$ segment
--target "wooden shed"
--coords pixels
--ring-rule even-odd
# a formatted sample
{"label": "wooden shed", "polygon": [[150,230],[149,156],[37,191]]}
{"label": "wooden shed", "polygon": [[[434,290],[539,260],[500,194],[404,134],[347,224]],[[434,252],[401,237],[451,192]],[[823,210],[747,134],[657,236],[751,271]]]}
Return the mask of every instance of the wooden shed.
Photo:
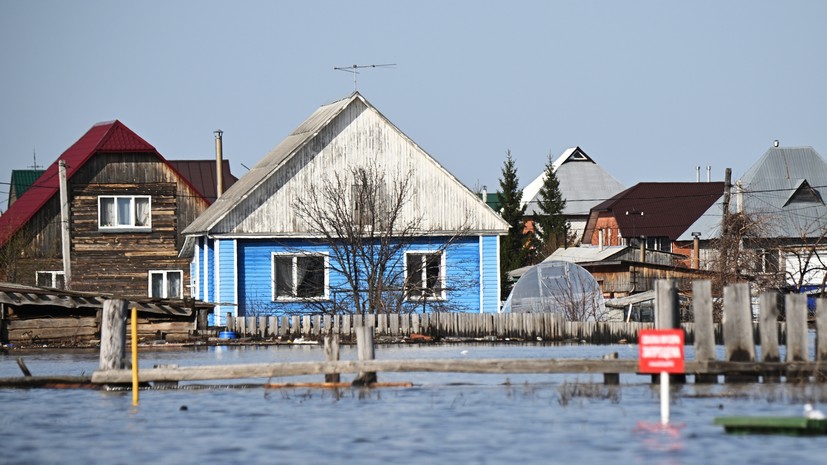
{"label": "wooden shed", "polygon": [[[0,282],[0,344],[62,344],[81,345],[95,343],[100,337],[101,310],[106,299],[113,298],[112,294],[85,293],[43,288]],[[206,328],[205,315],[213,306],[195,302],[191,299],[168,300],[130,299],[128,306],[138,308],[138,333],[140,339],[173,342],[186,340]]]}

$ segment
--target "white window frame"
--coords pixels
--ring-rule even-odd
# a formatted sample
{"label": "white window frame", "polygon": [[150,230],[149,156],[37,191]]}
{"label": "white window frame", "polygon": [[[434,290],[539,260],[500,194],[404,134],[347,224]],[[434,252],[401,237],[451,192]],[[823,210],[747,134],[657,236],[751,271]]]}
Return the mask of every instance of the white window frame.
{"label": "white window frame", "polygon": [[[406,301],[443,301],[447,299],[446,284],[447,270],[446,251],[442,250],[411,250],[405,252],[404,263],[406,281],[408,274],[408,264],[410,255],[421,255],[423,261],[430,255],[440,254],[439,287],[439,292],[435,292],[433,296],[414,295],[410,295],[406,289],[405,296]],[[427,267],[423,266],[421,280],[418,285],[427,284]],[[423,286],[420,288],[424,289],[428,287]]]}
{"label": "white window frame", "polygon": [[[275,302],[315,302],[329,300],[330,287],[329,272],[329,254],[325,253],[303,252],[296,253],[292,252],[273,252],[271,255],[271,299]],[[298,257],[322,257],[324,261],[324,288],[323,295],[310,297],[276,296],[276,258],[292,257],[292,261],[291,280],[294,293],[298,285],[297,281],[298,261]]]}
{"label": "white window frame", "polygon": [[[39,279],[40,275],[49,275],[51,283],[51,285],[45,287],[56,289],[65,289],[65,275],[63,271],[40,270],[35,272],[35,284],[39,286]],[[58,287],[57,285],[57,276],[64,276],[64,287]]]}
{"label": "white window frame", "polygon": [[[150,231],[152,227],[152,200],[150,195],[98,195],[98,229],[104,231],[122,231],[126,230],[133,231]],[[117,211],[118,201],[124,199],[129,199],[130,203],[130,215],[129,224],[104,225],[102,221],[102,208],[101,204],[103,199],[112,199],[117,217]],[[146,199],[148,203],[149,214],[145,225],[136,225],[136,199]]]}
{"label": "white window frame", "polygon": [[[183,299],[184,296],[183,291],[183,281],[184,275],[183,270],[150,270],[148,273],[148,296],[151,298],[174,299]],[[167,295],[168,285],[168,275],[172,274],[176,273],[180,275],[179,282],[178,296],[170,297]],[[162,284],[163,296],[154,296],[152,293],[152,278],[154,274],[162,274],[163,278]]]}

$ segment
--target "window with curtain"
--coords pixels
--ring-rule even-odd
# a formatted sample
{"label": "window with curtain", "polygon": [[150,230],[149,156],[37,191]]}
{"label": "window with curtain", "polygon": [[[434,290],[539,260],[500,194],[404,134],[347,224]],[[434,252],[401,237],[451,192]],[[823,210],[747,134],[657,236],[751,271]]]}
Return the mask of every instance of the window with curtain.
{"label": "window with curtain", "polygon": [[44,287],[58,289],[65,289],[65,276],[63,271],[36,271],[36,285],[40,287]]}
{"label": "window with curtain", "polygon": [[151,196],[98,196],[99,209],[98,213],[99,223],[99,229],[141,229],[145,230],[151,227]]}
{"label": "window with curtain", "polygon": [[322,299],[328,296],[328,276],[326,270],[327,256],[318,254],[273,254],[272,272],[273,276],[273,300],[283,300]]}
{"label": "window with curtain", "polygon": [[445,271],[444,256],[442,252],[410,252],[406,254],[406,293],[408,299],[429,299],[438,300],[445,299]]}
{"label": "window with curtain", "polygon": [[183,297],[183,288],[182,284],[183,276],[183,271],[179,270],[154,270],[149,272],[149,297],[158,298],[177,299]]}

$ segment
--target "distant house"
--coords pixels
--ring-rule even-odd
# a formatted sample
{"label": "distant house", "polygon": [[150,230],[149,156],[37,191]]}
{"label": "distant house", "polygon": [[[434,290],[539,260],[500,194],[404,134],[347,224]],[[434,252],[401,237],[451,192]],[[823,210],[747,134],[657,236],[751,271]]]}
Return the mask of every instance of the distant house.
{"label": "distant house", "polygon": [[[213,323],[220,324],[225,314],[250,315],[318,312],[318,305],[336,300],[346,288],[343,275],[332,270],[336,268],[330,243],[319,237],[307,219],[297,213],[294,203],[320,190],[336,175],[345,186],[357,186],[359,181],[349,178],[352,167],[374,164],[391,178],[406,175],[414,195],[399,213],[402,220],[417,218],[419,235],[394,259],[395,266],[409,268],[421,262],[427,264],[420,273],[405,278],[415,280],[417,292],[404,294],[408,303],[426,310],[445,303],[456,311],[495,312],[499,309],[499,236],[507,232],[508,225],[480,199],[395,126],[357,92],[347,98],[322,106],[191,224],[185,229],[186,243],[181,255],[192,257],[192,284],[197,298],[218,304]],[[348,209],[359,209],[358,200],[350,196]],[[444,250],[439,247],[450,238],[458,235]]]}
{"label": "distant house", "polygon": [[[572,147],[563,152],[553,163],[555,174],[558,180],[562,197],[567,201],[563,213],[569,223],[570,236],[576,237],[578,241],[582,236],[591,208],[623,190],[624,186],[607,172],[579,147]],[[541,198],[540,191],[545,181],[546,176],[544,172],[523,189],[523,202],[526,206],[525,215],[528,223],[532,223],[539,213],[538,202]]]}
{"label": "distant house", "polygon": [[827,272],[827,204],[827,162],[811,147],[789,147],[773,146],[735,183],[731,203],[732,213],[746,213],[757,224],[755,232],[742,245],[755,253],[754,273],[781,274],[787,285],[796,289],[823,288]]}
{"label": "distant house", "polygon": [[[0,219],[0,257],[3,261],[2,280],[19,284],[58,288],[70,287],[74,291],[103,292],[128,297],[181,298],[187,295],[185,284],[189,282],[189,261],[178,257],[178,250],[183,244],[182,229],[214,201],[215,189],[207,198],[205,182],[214,180],[215,162],[183,162],[190,167],[189,178],[167,160],[152,146],[118,120],[95,125],[61,155],[10,207]],[[59,162],[65,162],[69,216],[68,225],[71,279],[67,286],[63,262],[59,170]],[[236,179],[229,173],[229,165],[225,163],[225,177],[230,183]],[[212,178],[202,172],[202,168],[209,171],[212,163]]]}
{"label": "distant house", "polygon": [[36,169],[28,169],[24,170],[12,170],[8,202],[6,206],[10,207],[44,172],[44,170]]}
{"label": "distant house", "polygon": [[623,245],[683,255],[687,257],[686,266],[690,266],[689,259],[692,255],[694,245],[692,240],[683,240],[693,224],[719,200],[724,190],[724,182],[687,183],[683,182],[643,182],[623,191],[592,208],[582,239],[582,244],[589,244],[598,248]]}

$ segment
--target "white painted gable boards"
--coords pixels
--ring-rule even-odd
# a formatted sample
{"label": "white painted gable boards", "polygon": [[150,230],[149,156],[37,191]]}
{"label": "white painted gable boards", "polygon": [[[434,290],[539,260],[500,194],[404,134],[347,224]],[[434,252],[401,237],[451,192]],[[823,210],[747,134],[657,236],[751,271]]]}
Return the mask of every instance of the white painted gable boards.
{"label": "white painted gable boards", "polygon": [[[405,207],[400,223],[407,223],[418,218],[424,231],[441,234],[467,229],[471,232],[506,233],[508,225],[474,194],[383,116],[356,92],[337,114],[275,166],[272,160],[268,161],[270,173],[256,184],[248,186],[249,191],[241,195],[234,193],[240,199],[209,231],[214,234],[262,235],[267,236],[279,235],[300,236],[310,234],[307,223],[296,215],[294,205],[312,189],[319,189],[323,182],[337,173],[345,176],[353,166],[365,166],[371,163],[384,170],[388,182],[410,175],[412,199]],[[299,127],[306,127],[318,112]]]}

